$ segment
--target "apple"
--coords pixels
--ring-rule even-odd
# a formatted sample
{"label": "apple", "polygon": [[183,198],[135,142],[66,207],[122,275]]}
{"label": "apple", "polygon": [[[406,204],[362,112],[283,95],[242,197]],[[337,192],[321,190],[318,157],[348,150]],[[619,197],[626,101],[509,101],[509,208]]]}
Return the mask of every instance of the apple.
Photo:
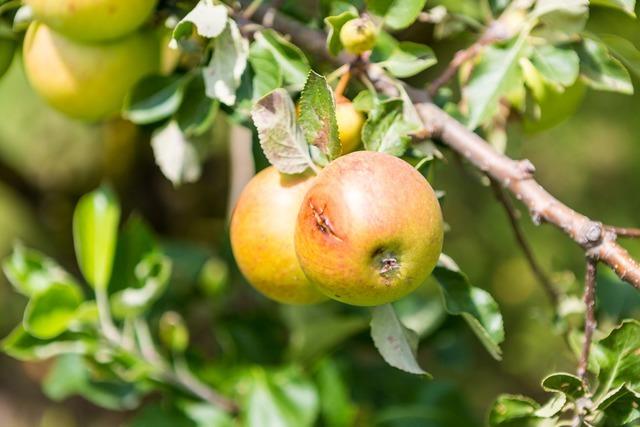
{"label": "apple", "polygon": [[159,43],[154,33],[139,32],[112,42],[90,44],[74,41],[55,32],[42,23],[34,22],[29,27],[24,43],[24,61],[27,77],[32,86],[51,106],[72,117],[88,121],[96,121],[116,115],[120,111],[125,97],[132,87],[143,77],[159,70]]}
{"label": "apple", "polygon": [[346,99],[337,100],[336,107],[336,114],[339,136],[342,146],[342,153],[345,154],[352,152],[358,147],[361,141],[361,130],[365,120],[363,114],[355,109],[352,103]]}
{"label": "apple", "polygon": [[98,41],[111,40],[121,37],[134,31],[142,25],[150,16],[155,8],[157,0],[25,0],[26,4],[31,7],[35,17],[58,32],[76,40],[91,41]]}
{"label": "apple", "polygon": [[294,247],[294,229],[301,201],[314,180],[312,175],[289,175],[281,174],[273,167],[269,167],[257,174],[247,185],[240,196],[232,216],[230,231],[232,249],[239,269],[252,286],[266,296],[281,303],[296,304],[309,304],[327,299],[312,286],[299,266]]}
{"label": "apple", "polygon": [[11,66],[16,46],[16,42],[13,40],[0,37],[0,78],[6,73],[10,66]]}
{"label": "apple", "polygon": [[360,18],[356,18],[346,22],[342,27],[339,35],[341,43],[348,52],[359,55],[372,49],[376,42],[378,31],[376,25],[368,18],[362,17]]}
{"label": "apple", "polygon": [[363,306],[381,305],[401,298],[421,285],[433,270],[441,252],[443,241],[443,221],[440,206],[432,188],[419,172],[402,160],[387,154],[367,151],[358,151],[334,160],[316,178],[302,202],[295,229],[295,247],[302,270],[315,286],[328,297],[349,304]]}

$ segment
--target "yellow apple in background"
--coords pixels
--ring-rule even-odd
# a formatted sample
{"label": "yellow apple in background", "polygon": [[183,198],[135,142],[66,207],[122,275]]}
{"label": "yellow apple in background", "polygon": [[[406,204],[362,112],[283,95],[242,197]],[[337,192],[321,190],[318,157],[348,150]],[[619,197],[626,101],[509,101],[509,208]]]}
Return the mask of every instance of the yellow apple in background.
{"label": "yellow apple in background", "polygon": [[4,75],[11,65],[16,47],[16,42],[13,40],[0,37],[0,78]]}
{"label": "yellow apple in background", "polygon": [[295,247],[301,267],[305,274],[318,289],[329,297],[348,304],[364,306],[380,305],[394,301],[413,291],[425,281],[437,263],[443,245],[443,220],[439,204],[434,192],[423,176],[407,163],[393,156],[376,152],[358,151],[334,160],[316,178],[302,202],[295,230]]}
{"label": "yellow apple in background", "polygon": [[357,149],[361,141],[361,130],[365,120],[363,114],[355,109],[352,103],[348,99],[337,100],[336,107],[336,116],[340,141],[342,145],[342,153],[345,154],[349,153]]}
{"label": "yellow apple in background", "polygon": [[363,17],[353,19],[345,23],[342,27],[339,34],[340,40],[346,51],[358,55],[370,50],[373,49],[376,42],[378,31],[374,23],[369,18]]}
{"label": "yellow apple in background", "polygon": [[301,201],[314,180],[312,175],[282,175],[272,166],[259,173],[250,181],[241,194],[232,216],[230,232],[232,248],[238,267],[250,284],[264,295],[279,302],[293,304],[307,304],[319,302],[326,298],[311,285],[299,266],[294,247],[294,229]]}
{"label": "yellow apple in background", "polygon": [[96,121],[116,115],[121,109],[124,99],[129,91],[142,77],[157,72],[159,68],[159,45],[156,35],[150,32],[138,32],[113,42],[96,44],[87,44],[71,40],[55,32],[42,23],[35,22],[29,27],[24,43],[24,63],[27,76],[32,86],[51,106],[72,117],[88,121]]}
{"label": "yellow apple in background", "polygon": [[110,40],[121,37],[136,30],[150,17],[158,0],[25,0],[26,4],[31,7],[35,17],[56,31],[76,40],[91,41],[99,41]]}

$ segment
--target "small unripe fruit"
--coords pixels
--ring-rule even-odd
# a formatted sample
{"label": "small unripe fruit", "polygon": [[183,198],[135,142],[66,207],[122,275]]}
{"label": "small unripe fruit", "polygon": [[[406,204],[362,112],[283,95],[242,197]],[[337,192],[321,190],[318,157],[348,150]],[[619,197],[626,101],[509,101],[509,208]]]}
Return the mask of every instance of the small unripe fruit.
{"label": "small unripe fruit", "polygon": [[295,247],[302,270],[315,286],[328,297],[350,304],[364,306],[380,305],[400,299],[420,286],[433,270],[441,252],[443,240],[443,222],[440,207],[434,192],[423,176],[407,163],[395,157],[378,152],[358,151],[334,160],[320,173],[302,201],[295,232]]}
{"label": "small unripe fruit", "polygon": [[356,110],[351,102],[347,100],[339,100],[336,105],[336,115],[340,141],[342,145],[342,153],[345,154],[352,152],[358,147],[361,141],[361,130],[364,123],[364,115],[360,112]]}
{"label": "small unripe fruit", "polygon": [[0,38],[0,78],[4,75],[11,65],[13,59],[16,46],[16,41],[8,39]]}
{"label": "small unripe fruit", "polygon": [[58,34],[42,23],[34,22],[28,29],[23,48],[26,74],[31,85],[51,106],[72,117],[88,121],[96,121],[116,115],[121,109],[126,95],[141,78],[158,71],[159,65],[159,43],[154,33],[138,32],[112,42],[89,44],[75,41]]}
{"label": "small unripe fruit", "polygon": [[264,295],[279,302],[293,304],[307,304],[319,302],[326,298],[311,285],[299,266],[294,247],[294,231],[296,220],[302,199],[314,180],[312,175],[282,175],[273,167],[269,167],[256,175],[247,185],[241,194],[232,217],[230,230],[232,250],[239,268],[249,283]]}
{"label": "small unripe fruit", "polygon": [[138,28],[149,18],[158,0],[25,0],[26,4],[30,6],[36,18],[55,30],[76,40],[91,41],[99,41],[110,40],[121,37],[134,31]]}
{"label": "small unripe fruit", "polygon": [[378,31],[374,23],[369,18],[356,18],[345,23],[340,30],[340,40],[346,50],[351,53],[358,55],[371,50],[375,45]]}

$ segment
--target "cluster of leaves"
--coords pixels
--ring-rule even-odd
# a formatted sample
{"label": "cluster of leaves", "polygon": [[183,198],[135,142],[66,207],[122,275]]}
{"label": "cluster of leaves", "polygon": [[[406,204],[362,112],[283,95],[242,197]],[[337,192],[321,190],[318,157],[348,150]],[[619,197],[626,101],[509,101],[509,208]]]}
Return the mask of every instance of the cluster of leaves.
{"label": "cluster of leaves", "polygon": [[575,412],[581,413],[585,424],[596,426],[626,426],[635,425],[640,419],[640,390],[638,382],[640,371],[640,360],[638,356],[640,345],[640,322],[628,319],[603,338],[594,344],[589,364],[590,371],[594,373],[594,385],[591,389],[584,384],[582,380],[574,375],[566,373],[555,373],[545,378],[541,383],[544,390],[553,394],[552,398],[542,406],[533,400],[523,396],[503,395],[498,398],[491,409],[489,416],[490,426],[543,426],[547,427],[575,425],[573,419]]}

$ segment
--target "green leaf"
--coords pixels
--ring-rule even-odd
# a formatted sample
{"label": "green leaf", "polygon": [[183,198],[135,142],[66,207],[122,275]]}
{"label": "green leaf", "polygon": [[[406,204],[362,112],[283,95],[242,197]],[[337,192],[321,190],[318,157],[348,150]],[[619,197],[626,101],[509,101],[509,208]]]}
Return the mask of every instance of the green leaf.
{"label": "green leaf", "polygon": [[26,296],[30,296],[43,291],[53,284],[63,282],[70,283],[74,281],[73,277],[66,272],[61,266],[52,259],[37,251],[25,247],[19,243],[14,246],[12,254],[4,260],[2,267],[5,274],[15,290]]}
{"label": "green leaf", "polygon": [[[132,422],[127,426],[132,427],[194,427],[194,422],[181,412],[177,411],[175,407],[164,404],[164,405],[155,403],[144,407],[136,416]],[[219,426],[211,424],[210,427],[217,427]]]}
{"label": "green leaf", "polygon": [[416,130],[416,127],[405,120],[404,113],[404,102],[400,99],[390,99],[377,104],[370,114],[362,129],[362,139],[366,150],[382,152],[397,156],[404,154],[410,141],[409,133]]}
{"label": "green leaf", "polygon": [[180,410],[191,420],[194,422],[196,427],[233,427],[237,425],[228,414],[209,404],[186,401],[179,401],[177,405]]}
{"label": "green leaf", "polygon": [[429,46],[423,44],[407,41],[403,41],[396,44],[392,50],[383,53],[374,49],[371,60],[377,63],[388,71],[393,75],[400,78],[405,78],[413,76],[436,64],[437,60],[433,51]]}
{"label": "green leaf", "polygon": [[74,395],[78,395],[99,406],[113,410],[121,410],[132,409],[138,406],[140,402],[140,397],[134,385],[111,381],[96,381],[91,378],[91,372],[82,356],[75,354],[64,354],[57,359],[52,369],[48,373],[43,383],[43,389],[47,397],[55,401],[62,401]]}
{"label": "green leaf", "polygon": [[191,79],[185,88],[184,93],[184,100],[176,113],[175,118],[178,125],[186,137],[200,136],[209,130],[213,123],[219,109],[219,102],[206,96],[204,78],[198,74]]}
{"label": "green leaf", "polygon": [[637,389],[640,385],[640,323],[636,320],[625,320],[621,325],[616,328],[605,338],[598,342],[598,348],[601,353],[598,360],[600,368],[598,377],[600,385],[599,388],[600,393],[606,393],[610,390],[624,384]]}
{"label": "green leaf", "polygon": [[96,351],[97,347],[97,343],[95,338],[85,334],[66,332],[58,336],[54,339],[39,339],[27,333],[21,324],[9,334],[2,342],[2,350],[10,356],[19,360],[29,361],[38,360],[45,360],[63,354],[90,354]]}
{"label": "green leaf", "polygon": [[309,63],[302,50],[285,39],[275,31],[268,29],[255,34],[255,39],[257,43],[271,52],[276,62],[281,68],[285,82],[299,88],[303,87],[310,69]]}
{"label": "green leaf", "polygon": [[[540,407],[538,403],[524,396],[510,395],[505,394],[498,397],[492,406],[489,415],[489,426],[530,427],[538,426],[542,427],[543,424],[535,422],[536,417],[535,413]],[[546,424],[550,427],[552,425]]]}
{"label": "green leaf", "polygon": [[520,36],[503,46],[490,46],[485,49],[479,63],[475,66],[469,81],[463,92],[468,103],[469,115],[467,125],[469,129],[474,129],[490,120],[496,114],[500,99],[515,87],[522,84],[522,78],[518,62],[523,54],[525,43],[526,33],[522,32]]}
{"label": "green leaf", "polygon": [[295,118],[296,113],[294,105],[286,90],[279,88],[259,100],[254,106],[251,113],[253,121],[257,129],[261,147],[269,162],[281,172],[291,174],[301,173],[313,166],[309,150],[301,130],[297,125]]}
{"label": "green leaf", "polygon": [[194,182],[198,180],[201,174],[201,160],[204,150],[198,143],[203,142],[196,139],[187,137],[176,121],[171,121],[164,127],[155,131],[152,136],[151,143],[153,150],[156,164],[158,165],[164,176],[172,182],[176,186],[186,182]]}
{"label": "green leaf", "polygon": [[626,13],[631,16],[635,16],[635,8],[636,0],[590,0],[590,6],[602,6],[620,10]]}
{"label": "green leaf", "polygon": [[554,84],[562,86],[569,86],[573,84],[579,75],[579,66],[580,62],[577,53],[571,49],[558,47],[546,44],[535,48],[532,51],[531,61],[536,68],[547,81]]}
{"label": "green leaf", "polygon": [[138,281],[135,274],[135,269],[138,263],[142,260],[144,256],[152,252],[157,251],[157,244],[153,233],[146,222],[138,215],[133,215],[126,222],[119,236],[118,241],[111,280],[109,286],[110,292],[116,292],[120,290],[138,285]]}
{"label": "green leaf", "polygon": [[471,286],[467,277],[459,269],[455,262],[443,254],[433,274],[440,284],[446,310],[451,314],[460,315],[464,318],[490,354],[497,360],[501,360],[501,350],[499,345],[504,339],[504,329],[502,317],[497,304],[490,294],[481,289]]}
{"label": "green leaf", "polygon": [[177,111],[182,101],[184,92],[185,78],[181,76],[164,76],[154,75],[142,79],[134,88],[130,93],[125,101],[123,112],[123,116],[134,123],[143,125],[160,121],[169,117]]}
{"label": "green leaf", "polygon": [[350,399],[348,390],[336,364],[331,359],[324,359],[318,366],[315,376],[319,394],[321,407],[321,416],[326,427],[337,427],[350,426],[354,425],[356,414],[356,409]]}
{"label": "green leaf", "polygon": [[117,232],[120,215],[120,206],[114,193],[107,187],[102,187],[80,198],[73,217],[73,233],[76,256],[81,270],[85,278],[94,288],[105,289],[110,279],[117,241]]}
{"label": "green leaf", "polygon": [[581,379],[574,375],[565,373],[554,373],[543,379],[542,386],[546,391],[553,392],[558,392],[564,394],[572,400],[575,401],[584,396],[586,393]]}
{"label": "green leaf", "polygon": [[423,375],[430,378],[430,375],[420,367],[416,359],[416,354],[418,343],[418,337],[415,332],[405,327],[401,322],[391,304],[386,304],[372,309],[371,336],[378,351],[384,359],[389,365],[406,372],[418,375]]}
{"label": "green leaf", "polygon": [[235,21],[229,20],[224,30],[214,41],[214,52],[210,62],[202,71],[206,89],[207,96],[213,99],[217,99],[225,105],[232,106],[235,104],[236,96],[236,91],[240,85],[242,75],[246,69],[249,52],[249,46],[248,42],[241,34]]}
{"label": "green leaf", "polygon": [[257,369],[254,373],[250,391],[245,405],[246,409],[246,425],[253,427],[311,427],[317,418],[319,405],[317,391],[311,382],[294,370],[272,373]]}
{"label": "green leaf", "polygon": [[336,56],[343,50],[343,46],[339,36],[343,25],[349,21],[358,17],[359,15],[357,9],[351,5],[349,5],[349,10],[343,12],[337,15],[326,17],[324,21],[328,28],[327,45],[327,49],[332,55]]}
{"label": "green leaf", "polygon": [[633,86],[628,72],[621,63],[610,55],[605,45],[592,39],[585,38],[579,46],[578,51],[580,61],[581,75],[587,84],[597,90],[612,91],[627,94],[633,93]]}
{"label": "green leaf", "polygon": [[215,5],[213,0],[201,0],[176,26],[173,32],[173,40],[179,40],[188,37],[192,34],[194,27],[199,35],[208,38],[214,38],[221,34],[224,29],[227,22],[227,8],[223,5]]}
{"label": "green leaf", "polygon": [[589,0],[537,0],[531,15],[530,19],[535,20],[540,24],[533,32],[534,36],[546,38],[551,43],[569,41],[581,31],[583,30],[588,19],[589,5]]}
{"label": "green leaf", "polygon": [[365,112],[369,112],[374,109],[378,101],[376,94],[368,90],[360,91],[352,101],[353,107],[358,111]]}
{"label": "green leaf", "polygon": [[138,316],[142,314],[162,295],[165,290],[169,280],[171,272],[171,262],[166,256],[153,252],[146,255],[135,268],[136,286],[127,288],[112,295],[111,300],[112,308],[115,316],[121,318]]}
{"label": "green leaf", "polygon": [[367,0],[367,6],[370,12],[383,18],[385,24],[389,27],[395,30],[406,28],[414,22],[422,11],[427,0]]}
{"label": "green leaf", "polygon": [[612,34],[601,34],[599,37],[606,45],[616,58],[618,58],[627,68],[630,71],[640,78],[640,50],[631,42],[622,37]]}
{"label": "green leaf", "polygon": [[34,295],[29,302],[25,310],[23,324],[26,331],[33,336],[40,339],[50,339],[56,337],[66,330],[73,320],[76,311],[83,301],[83,296],[81,290],[77,285],[70,283],[55,283],[46,288],[45,290]]}
{"label": "green leaf", "polygon": [[323,76],[311,71],[304,86],[299,103],[300,114],[299,117],[299,123],[308,144],[315,146],[330,160],[337,158],[341,153],[342,147],[339,139],[335,108],[335,100],[331,89]]}
{"label": "green leaf", "polygon": [[263,46],[254,42],[251,46],[249,54],[249,62],[253,71],[252,88],[253,92],[252,99],[257,100],[272,91],[282,86],[283,82],[283,73],[278,63],[270,50]]}
{"label": "green leaf", "polygon": [[640,393],[631,389],[626,385],[622,385],[617,388],[612,390],[600,399],[596,407],[597,410],[604,412],[608,425],[622,426],[637,420],[640,418]]}

